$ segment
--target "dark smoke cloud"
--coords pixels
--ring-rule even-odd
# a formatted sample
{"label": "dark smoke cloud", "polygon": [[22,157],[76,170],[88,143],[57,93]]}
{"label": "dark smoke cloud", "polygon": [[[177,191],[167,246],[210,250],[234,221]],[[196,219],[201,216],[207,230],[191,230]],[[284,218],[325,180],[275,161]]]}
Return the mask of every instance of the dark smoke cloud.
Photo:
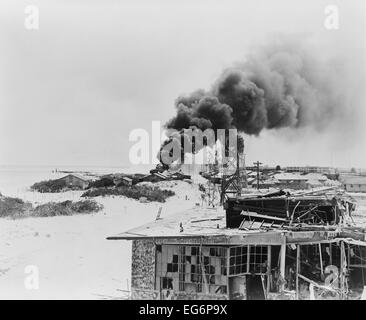
{"label": "dark smoke cloud", "polygon": [[224,71],[209,91],[198,90],[187,96],[179,97],[176,101],[177,115],[166,124],[167,128],[182,130],[193,126],[203,130],[208,128],[217,129],[225,129],[236,128],[240,132],[251,135],[259,135],[261,131],[265,129],[272,130],[286,127],[295,129],[308,126],[318,130],[325,128],[328,124],[343,116],[343,109],[345,102],[345,91],[342,87],[342,75],[339,68],[330,62],[322,62],[304,48],[299,42],[281,40],[271,45],[260,47],[249,54],[244,62]]}
{"label": "dark smoke cloud", "polygon": [[225,72],[218,82],[214,92],[218,96],[219,100],[231,107],[233,118],[233,125],[240,131],[250,134],[258,134],[262,129],[268,125],[268,119],[264,96],[264,90],[260,88],[254,83],[248,80],[242,72],[234,69]]}
{"label": "dark smoke cloud", "polygon": [[187,97],[181,97],[176,100],[177,115],[167,123],[167,127],[178,130],[185,129],[193,126],[202,130],[211,129],[228,129],[232,127],[233,120],[232,113],[232,109],[229,105],[221,103],[217,97],[213,95],[207,94],[202,91],[198,91]]}

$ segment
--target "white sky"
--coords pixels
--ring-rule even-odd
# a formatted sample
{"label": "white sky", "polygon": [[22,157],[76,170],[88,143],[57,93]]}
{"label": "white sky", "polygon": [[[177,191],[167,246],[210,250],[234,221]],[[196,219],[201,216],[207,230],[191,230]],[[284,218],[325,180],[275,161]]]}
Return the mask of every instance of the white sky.
{"label": "white sky", "polygon": [[[136,128],[151,130],[151,120],[160,120],[163,124],[175,114],[174,101],[177,96],[201,88],[208,89],[224,68],[244,58],[247,51],[254,45],[264,43],[274,34],[291,34],[311,38],[316,45],[319,55],[332,54],[344,56],[355,76],[355,88],[348,88],[355,96],[352,107],[364,116],[364,84],[366,31],[365,26],[366,7],[364,0],[339,1],[257,0],[233,1],[225,0],[158,0],[135,1],[89,0],[32,0],[40,9],[40,29],[34,32],[24,29],[24,8],[30,1],[1,0],[0,9],[0,164],[29,165],[128,165],[129,133]],[[292,133],[265,132],[258,137],[246,137],[247,162],[258,160],[270,164],[300,164],[366,167],[366,126],[347,124],[342,128],[316,134],[308,132]],[[340,12],[340,30],[327,31],[323,26],[325,16],[324,9],[327,4],[338,4]]]}

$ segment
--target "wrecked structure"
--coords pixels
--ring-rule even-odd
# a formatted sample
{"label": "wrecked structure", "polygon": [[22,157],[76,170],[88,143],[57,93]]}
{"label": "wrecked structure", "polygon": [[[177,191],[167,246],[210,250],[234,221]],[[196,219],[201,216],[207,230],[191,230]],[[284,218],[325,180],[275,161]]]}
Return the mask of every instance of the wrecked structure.
{"label": "wrecked structure", "polygon": [[351,222],[351,213],[355,208],[355,204],[349,199],[343,197],[319,195],[315,191],[296,193],[290,193],[281,190],[277,192],[255,196],[251,195],[234,197],[228,198],[225,204],[226,211],[227,227],[232,228],[238,227],[246,221],[256,221],[269,222],[283,226],[286,224],[292,225],[301,223],[313,225],[335,225],[347,220]]}
{"label": "wrecked structure", "polygon": [[132,240],[132,270],[131,295],[132,299],[359,299],[365,284],[364,274],[366,254],[365,230],[352,225],[352,212],[355,206],[352,200],[323,189],[318,192],[312,192],[288,194],[282,191],[270,194],[243,196],[229,196],[224,204],[225,212],[221,209],[204,209],[200,207],[147,224],[107,239],[116,240]]}

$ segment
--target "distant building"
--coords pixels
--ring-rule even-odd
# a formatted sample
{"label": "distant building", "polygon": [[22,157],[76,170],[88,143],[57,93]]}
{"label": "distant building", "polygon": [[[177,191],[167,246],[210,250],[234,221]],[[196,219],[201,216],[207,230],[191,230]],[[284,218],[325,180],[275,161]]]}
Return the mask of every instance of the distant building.
{"label": "distant building", "polygon": [[360,176],[342,176],[341,179],[343,185],[346,191],[351,192],[366,192],[366,177]]}
{"label": "distant building", "polygon": [[308,189],[309,187],[307,183],[308,179],[307,177],[299,175],[300,174],[285,173],[281,173],[283,174],[277,174],[275,177],[277,180],[276,186],[281,189],[293,189],[295,190]]}
{"label": "distant building", "polygon": [[66,185],[66,187],[70,188],[74,188],[76,187],[81,189],[85,189],[88,186],[89,182],[87,179],[79,175],[75,174],[69,174],[57,180],[62,181],[64,181]]}
{"label": "distant building", "polygon": [[133,185],[133,179],[132,179],[128,177],[123,177],[120,182],[124,184],[124,185],[131,186]]}
{"label": "distant building", "polygon": [[285,168],[286,173],[287,172],[291,172],[308,173],[315,173],[330,174],[335,173],[335,168],[329,167],[308,166],[303,167],[301,166],[289,166]]}
{"label": "distant building", "polygon": [[[327,184],[327,177],[321,174],[317,173],[300,174],[298,173],[287,173],[279,173],[271,175],[267,175],[267,178],[263,179],[263,175],[260,179],[259,186],[260,189],[267,189],[271,188],[286,189],[301,190],[319,187],[321,187]],[[257,187],[257,179],[253,176],[248,178],[248,184],[253,187]]]}

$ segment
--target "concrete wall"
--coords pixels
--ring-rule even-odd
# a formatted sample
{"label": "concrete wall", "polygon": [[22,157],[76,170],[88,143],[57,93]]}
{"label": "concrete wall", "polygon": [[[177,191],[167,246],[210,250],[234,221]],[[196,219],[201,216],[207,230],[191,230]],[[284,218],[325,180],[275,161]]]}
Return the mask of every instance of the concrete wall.
{"label": "concrete wall", "polygon": [[131,288],[155,290],[155,257],[156,247],[153,241],[147,240],[134,240],[132,244],[132,265],[131,284]]}

